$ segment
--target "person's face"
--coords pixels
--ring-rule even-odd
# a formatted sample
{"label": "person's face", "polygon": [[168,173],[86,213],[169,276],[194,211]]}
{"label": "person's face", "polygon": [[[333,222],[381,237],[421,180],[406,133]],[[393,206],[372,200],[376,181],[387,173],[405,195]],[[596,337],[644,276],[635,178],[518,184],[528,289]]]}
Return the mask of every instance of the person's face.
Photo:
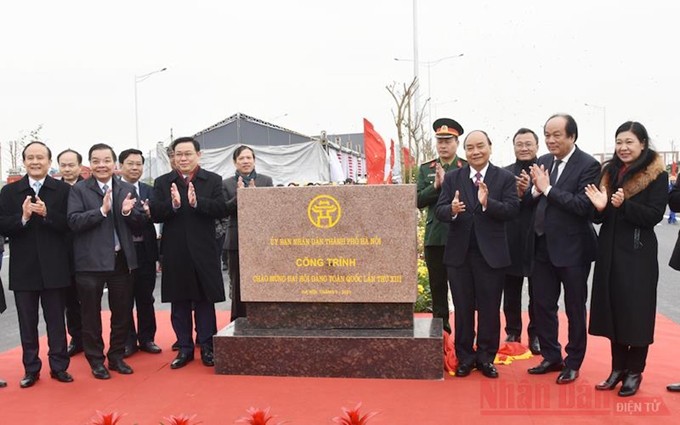
{"label": "person's face", "polygon": [[618,134],[615,143],[615,152],[617,156],[624,164],[628,165],[638,159],[644,150],[645,146],[632,131],[626,131]]}
{"label": "person's face", "polygon": [[67,152],[62,154],[59,158],[59,170],[61,174],[64,181],[71,184],[75,183],[79,176],[81,171],[81,164],[78,163],[78,159],[76,154],[72,152]]}
{"label": "person's face", "polygon": [[536,157],[538,149],[538,143],[531,133],[525,133],[523,134],[518,134],[515,138],[513,142],[515,155],[517,160],[523,161],[527,161],[532,160]]}
{"label": "person's face", "polygon": [[48,173],[51,163],[47,149],[45,146],[36,143],[29,146],[24,153],[24,160],[23,162],[29,176],[35,180],[40,180],[45,177]]}
{"label": "person's face", "polygon": [[193,143],[189,142],[183,142],[185,143],[180,143],[175,146],[174,153],[175,166],[181,173],[188,174],[194,171],[198,164],[202,152],[197,152]]}
{"label": "person's face", "polygon": [[92,151],[90,158],[90,166],[92,170],[92,174],[99,182],[106,182],[110,180],[113,174],[115,163],[112,151],[108,149],[100,149]]}
{"label": "person's face", "polygon": [[484,168],[489,161],[491,153],[491,147],[485,135],[481,132],[473,131],[467,138],[464,146],[467,160],[472,168],[478,171]]}
{"label": "person's face", "polygon": [[138,154],[130,154],[124,161],[121,165],[121,173],[123,177],[126,181],[131,183],[135,183],[141,178],[143,171],[143,163],[142,156]]}
{"label": "person's face", "polygon": [[572,149],[575,143],[574,136],[566,136],[566,128],[567,120],[563,117],[558,116],[551,119],[545,124],[544,133],[546,145],[550,153],[554,155],[558,159],[563,159]]}
{"label": "person's face", "polygon": [[449,162],[455,157],[458,145],[458,136],[454,136],[449,138],[437,138],[437,152],[440,158],[445,162]]}
{"label": "person's face", "polygon": [[176,168],[174,152],[173,150],[168,150],[167,153],[169,161],[170,166],[172,170],[176,170]]}
{"label": "person's face", "polygon": [[249,149],[244,149],[237,157],[234,163],[236,169],[240,174],[247,175],[251,173],[254,169],[255,165],[255,159],[253,156],[253,152]]}

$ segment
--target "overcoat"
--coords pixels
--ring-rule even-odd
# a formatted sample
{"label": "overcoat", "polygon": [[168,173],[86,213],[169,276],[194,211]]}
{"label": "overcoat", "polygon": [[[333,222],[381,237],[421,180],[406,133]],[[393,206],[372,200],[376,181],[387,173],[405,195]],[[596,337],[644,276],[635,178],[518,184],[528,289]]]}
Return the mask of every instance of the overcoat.
{"label": "overcoat", "polygon": [[[188,187],[181,175],[174,170],[157,178],[154,184],[154,199],[150,201],[151,216],[154,222],[163,223],[162,242],[162,277],[161,298],[163,302],[186,301],[201,301],[220,302],[226,300],[218,249],[215,240],[215,219],[226,217],[227,207],[222,192],[222,179],[215,173],[199,168],[194,175],[192,182],[196,191],[197,201],[196,208],[190,207],[188,199]],[[181,207],[175,211],[172,206],[171,195],[171,183],[176,184],[181,197]]]}
{"label": "overcoat", "polygon": [[[617,343],[634,346],[644,346],[652,343],[655,323],[658,275],[658,245],[654,229],[655,225],[663,218],[668,197],[668,177],[661,157],[655,154],[650,163],[623,182],[625,200],[620,208],[614,208],[609,201],[605,210],[595,215],[595,222],[602,223],[599,233],[597,256],[594,270],[590,312],[589,334],[604,336]],[[608,175],[603,173],[599,186],[607,189],[608,199],[619,187],[608,179]]]}
{"label": "overcoat", "polygon": [[47,211],[46,218],[33,214],[24,227],[21,221],[22,213],[22,205],[27,196],[34,196],[35,192],[29,184],[28,176],[26,175],[21,179],[4,187],[0,193],[0,233],[9,237],[10,250],[17,255],[10,255],[9,289],[23,291],[39,291],[45,289],[65,288],[71,285],[70,277],[67,239],[66,236],[69,230],[67,222],[67,207],[70,185],[46,175],[38,196],[45,203]]}

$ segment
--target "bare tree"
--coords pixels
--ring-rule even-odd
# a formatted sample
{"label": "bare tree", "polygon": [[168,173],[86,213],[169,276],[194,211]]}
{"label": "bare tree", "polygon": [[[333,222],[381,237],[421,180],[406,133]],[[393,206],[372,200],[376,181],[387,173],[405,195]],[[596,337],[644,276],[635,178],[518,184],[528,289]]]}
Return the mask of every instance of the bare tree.
{"label": "bare tree", "polygon": [[[404,183],[411,183],[415,182],[417,165],[426,158],[434,157],[431,142],[427,136],[426,128],[423,122],[424,112],[429,99],[425,101],[421,109],[417,111],[413,111],[413,104],[412,100],[418,86],[418,81],[416,77],[408,84],[402,83],[400,88],[399,83],[395,82],[385,87],[395,102],[396,108],[391,109],[397,131],[399,150],[399,156]],[[404,159],[402,148],[406,145],[410,153],[414,158],[415,166],[405,166],[412,161]]]}
{"label": "bare tree", "polygon": [[27,132],[23,131],[17,139],[11,140],[8,142],[9,148],[10,162],[11,166],[9,172],[11,174],[22,174],[22,162],[21,154],[27,142],[37,141],[41,141],[39,134],[42,128],[42,123],[34,129]]}

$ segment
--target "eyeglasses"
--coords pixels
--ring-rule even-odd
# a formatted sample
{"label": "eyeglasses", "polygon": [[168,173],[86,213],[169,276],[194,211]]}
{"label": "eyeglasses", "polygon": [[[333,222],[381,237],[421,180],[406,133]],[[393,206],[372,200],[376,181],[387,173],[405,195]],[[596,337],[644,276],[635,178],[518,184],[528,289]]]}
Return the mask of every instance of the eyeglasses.
{"label": "eyeglasses", "polygon": [[522,149],[523,148],[530,148],[534,146],[535,144],[530,142],[526,142],[524,143],[514,143],[514,147]]}

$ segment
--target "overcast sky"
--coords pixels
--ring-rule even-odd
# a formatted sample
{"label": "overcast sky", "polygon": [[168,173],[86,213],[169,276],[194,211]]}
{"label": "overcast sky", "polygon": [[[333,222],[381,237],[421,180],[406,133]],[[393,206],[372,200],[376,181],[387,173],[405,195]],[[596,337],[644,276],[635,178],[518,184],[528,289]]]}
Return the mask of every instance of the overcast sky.
{"label": "overcast sky", "polygon": [[[134,78],[167,66],[167,70],[137,84],[141,149],[148,152],[158,140],[169,141],[171,128],[174,136],[190,135],[239,111],[305,134],[363,132],[362,117],[370,120],[385,139],[396,136],[391,112],[393,105],[385,86],[393,82],[408,82],[413,76],[413,63],[393,61],[395,57],[413,59],[413,0],[346,0],[333,2],[316,0],[220,1],[26,1],[4,3],[0,31],[0,138],[3,146],[3,172],[8,165],[6,143],[42,123],[42,136],[56,153],[69,146],[85,153],[91,144],[102,141],[110,143],[118,151],[135,145]],[[495,145],[492,161],[502,165],[512,160],[509,138],[523,125],[539,133],[546,118],[554,112],[570,112],[579,123],[579,146],[591,153],[603,151],[603,111],[606,107],[607,151],[612,151],[615,127],[631,118],[646,125],[658,149],[671,150],[671,140],[680,145],[675,125],[678,107],[679,3],[667,1],[485,1],[419,0],[418,31],[422,104],[430,92],[433,118],[447,116],[457,119],[467,130],[486,129]],[[463,53],[463,57],[446,60],[428,68],[425,62]]]}

